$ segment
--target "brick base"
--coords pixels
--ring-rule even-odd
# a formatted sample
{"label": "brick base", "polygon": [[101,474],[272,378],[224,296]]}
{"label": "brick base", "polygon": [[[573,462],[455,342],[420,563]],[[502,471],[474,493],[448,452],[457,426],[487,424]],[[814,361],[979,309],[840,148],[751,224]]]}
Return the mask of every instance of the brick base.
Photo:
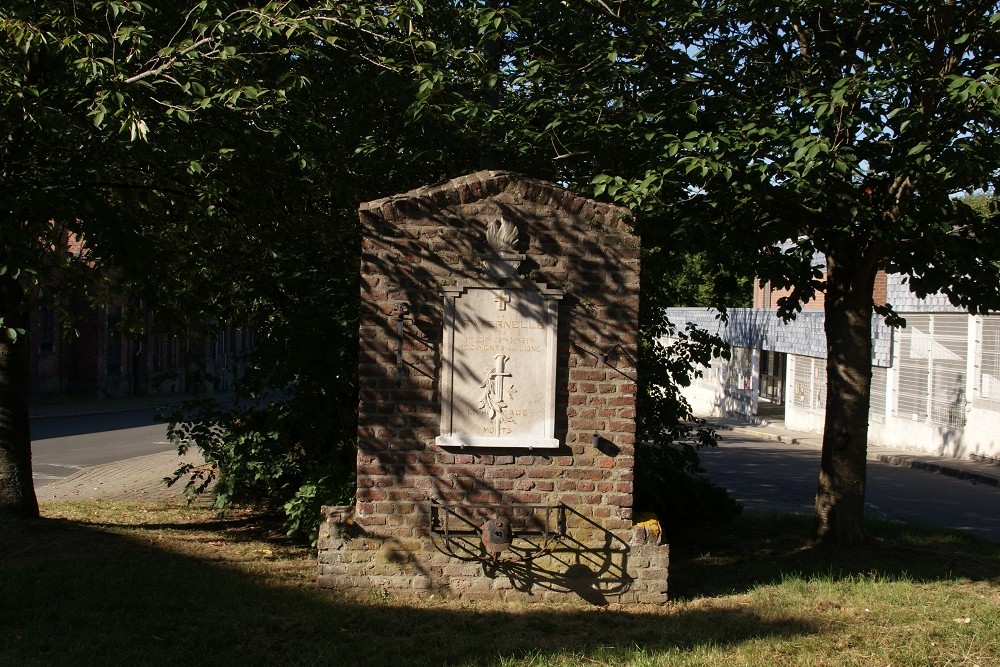
{"label": "brick base", "polygon": [[667,601],[668,545],[659,544],[660,533],[644,523],[622,532],[605,531],[591,524],[569,526],[565,536],[553,541],[543,555],[530,560],[516,561],[517,554],[527,552],[537,540],[515,537],[514,550],[500,554],[501,562],[493,562],[476,535],[445,536],[429,529],[413,531],[418,534],[406,538],[392,537],[377,528],[360,525],[352,506],[324,507],[318,545],[320,586],[358,595],[389,591],[393,596],[410,597],[433,594],[461,600],[584,601],[598,606],[613,603],[636,604],[661,604]]}

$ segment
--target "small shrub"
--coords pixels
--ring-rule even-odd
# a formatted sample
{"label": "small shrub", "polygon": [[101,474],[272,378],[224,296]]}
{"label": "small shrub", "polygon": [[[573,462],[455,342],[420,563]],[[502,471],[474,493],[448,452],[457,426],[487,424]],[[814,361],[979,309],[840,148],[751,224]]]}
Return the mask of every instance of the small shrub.
{"label": "small shrub", "polygon": [[[637,443],[635,457],[634,510],[656,512],[667,536],[673,536],[696,525],[725,523],[739,514],[742,507],[729,496],[727,491],[708,480],[699,464],[698,448],[716,446],[715,432],[691,413],[691,407],[680,392],[681,387],[690,385],[691,379],[699,376],[714,357],[728,357],[728,349],[720,339],[690,325],[681,333],[663,314],[646,318],[641,340],[639,365],[640,369],[637,420]],[[664,338],[671,338],[669,345],[662,342]]]}

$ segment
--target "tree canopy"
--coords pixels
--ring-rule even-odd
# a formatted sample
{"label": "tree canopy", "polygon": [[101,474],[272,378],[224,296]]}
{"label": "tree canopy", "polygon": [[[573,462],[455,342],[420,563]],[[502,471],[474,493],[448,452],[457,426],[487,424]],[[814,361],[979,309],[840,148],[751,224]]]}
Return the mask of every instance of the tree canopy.
{"label": "tree canopy", "polygon": [[[219,319],[258,330],[262,345],[287,349],[294,340],[281,338],[291,330],[306,336],[309,326],[288,327],[289,319],[300,318],[351,335],[353,302],[342,297],[354,288],[350,274],[339,270],[353,254],[356,200],[401,177],[388,169],[378,185],[357,151],[366,139],[399,125],[407,83],[388,85],[384,94],[370,84],[394,73],[366,55],[374,41],[363,8],[352,4],[241,3],[218,0],[160,5],[124,0],[81,3],[13,1],[0,8],[0,84],[3,90],[0,117],[6,139],[0,153],[0,274],[2,305],[0,368],[0,508],[34,514],[26,399],[25,309],[36,285],[86,287],[99,299],[115,292],[130,294],[158,312],[157,322],[182,330],[191,323],[204,327]],[[350,392],[350,373],[335,372],[350,360],[335,353],[324,366],[302,362],[302,369],[330,370]],[[68,232],[83,237],[88,252],[82,260],[65,253],[59,239]],[[326,309],[310,311],[324,294]]]}
{"label": "tree canopy", "polygon": [[[116,267],[112,278],[178,319],[228,313],[263,331],[278,359],[304,327],[288,325],[314,308],[319,266],[344,264],[352,254],[356,202],[471,170],[477,162],[531,174],[631,206],[646,251],[645,296],[670,299],[661,268],[682,248],[696,255],[723,295],[751,275],[792,291],[780,308],[788,316],[821,291],[825,298],[830,386],[817,507],[817,537],[847,544],[861,539],[874,279],[879,270],[903,273],[919,295],[941,290],[957,304],[977,312],[1000,308],[1000,241],[992,223],[957,193],[994,190],[1000,171],[997,3],[633,1],[543,2],[245,3],[208,0],[161,7],[124,0],[43,4],[17,0],[0,8],[0,31],[9,38],[0,52],[5,142],[0,166],[5,330],[16,340],[27,276],[64,273],[73,262],[51,250],[53,226],[85,234],[93,263]],[[322,329],[352,336],[349,300],[351,278],[342,272],[325,291],[336,303]],[[295,383],[310,375],[288,366],[288,374],[267,372]],[[825,275],[811,264],[817,251],[827,259]],[[656,323],[655,300],[646,300],[647,322]],[[328,256],[313,250],[329,237]]]}
{"label": "tree canopy", "polygon": [[[817,507],[817,538],[825,542],[850,544],[861,540],[870,385],[872,293],[878,270],[904,274],[918,296],[941,291],[955,304],[977,313],[1000,309],[1000,237],[991,216],[975,210],[959,193],[995,189],[1000,172],[1000,83],[998,76],[1000,6],[992,2],[968,3],[898,2],[894,3],[706,2],[689,4],[684,14],[662,19],[676,28],[667,36],[686,72],[678,92],[691,97],[695,128],[687,133],[665,132],[655,138],[663,148],[660,164],[650,164],[654,188],[624,177],[609,179],[649,196],[658,182],[686,174],[692,201],[680,213],[691,232],[711,235],[725,257],[746,262],[756,275],[793,292],[779,307],[788,316],[819,291],[824,293],[828,355],[828,397]],[[747,209],[721,226],[712,211],[731,210],[734,202],[743,202]],[[624,8],[604,10],[631,25],[636,21]],[[824,274],[811,264],[817,251],[826,258]],[[893,319],[891,304],[879,310]]]}
{"label": "tree canopy", "polygon": [[[0,115],[8,136],[0,169],[4,243],[4,328],[0,406],[9,417],[0,430],[3,511],[36,512],[31,492],[23,316],[34,286],[93,286],[93,298],[128,292],[156,311],[158,322],[179,329],[221,320],[254,329],[258,340],[242,395],[260,402],[206,407],[193,422],[178,414],[176,437],[205,447],[206,456],[223,469],[220,501],[241,498],[283,503],[294,527],[323,501],[342,501],[349,465],[354,397],[354,345],[329,345],[356,336],[353,264],[357,202],[471,170],[483,160],[586,190],[599,165],[628,164],[625,150],[601,155],[607,145],[624,145],[626,126],[587,128],[588,114],[606,102],[579,98],[585,106],[571,109],[577,86],[589,90],[586,71],[543,79],[584,54],[580,45],[599,37],[605,19],[579,11],[580,27],[563,21],[559,5],[542,3],[522,18],[509,6],[500,11],[472,3],[390,4],[193,1],[166,7],[124,0],[105,0],[85,4],[12,2],[0,9],[0,30],[8,38],[0,55],[4,102]],[[573,155],[561,155],[555,131],[571,110],[578,120],[568,123],[589,145]],[[83,260],[62,252],[58,239],[68,233],[83,235],[88,253]]]}
{"label": "tree canopy", "polygon": [[[562,180],[578,184],[590,175],[596,192],[634,207],[643,237],[697,249],[738,275],[751,275],[792,293],[779,304],[782,315],[791,316],[820,291],[824,294],[828,348],[828,401],[817,507],[817,537],[826,542],[851,544],[862,539],[873,286],[878,271],[902,273],[918,296],[941,290],[957,305],[976,313],[1000,309],[1000,240],[991,215],[983,216],[960,193],[995,190],[1000,170],[999,6],[995,2],[941,3],[658,1],[618,2],[596,1],[584,3],[505,3],[469,11],[477,16],[481,39],[468,53],[481,53],[488,42],[500,56],[487,84],[501,89],[505,104],[479,121],[486,107],[474,97],[452,94],[443,75],[430,88],[425,106],[457,119],[475,118],[510,145],[545,144]],[[897,324],[890,304],[878,309]],[[825,271],[812,262],[817,253],[825,257]]]}
{"label": "tree canopy", "polygon": [[[979,215],[959,193],[995,188],[1000,172],[998,124],[1000,120],[1000,82],[997,78],[1000,8],[996,3],[750,3],[705,3],[688,23],[701,38],[688,42],[693,68],[691,79],[701,92],[699,136],[682,138],[677,154],[700,179],[696,184],[707,206],[724,206],[724,198],[744,194],[761,213],[733,227],[728,235],[746,234],[756,246],[755,274],[794,291],[780,309],[789,314],[817,291],[823,291],[827,336],[828,396],[816,514],[816,538],[829,543],[850,544],[861,540],[870,388],[872,294],[879,270],[904,274],[918,296],[941,291],[955,304],[979,313],[1000,308],[1000,237],[990,216]],[[819,276],[810,259],[816,251],[826,258],[825,274]],[[787,250],[778,250],[782,238],[795,241]],[[891,304],[880,310],[892,319]]]}

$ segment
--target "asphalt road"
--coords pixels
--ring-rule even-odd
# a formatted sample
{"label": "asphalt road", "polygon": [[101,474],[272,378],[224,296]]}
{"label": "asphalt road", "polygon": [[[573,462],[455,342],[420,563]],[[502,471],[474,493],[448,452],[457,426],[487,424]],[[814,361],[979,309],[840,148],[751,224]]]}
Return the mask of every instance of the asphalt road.
{"label": "asphalt road", "polygon": [[[785,512],[812,513],[819,466],[819,448],[806,445],[794,445],[743,434],[726,433],[717,448],[701,450],[702,465],[712,480],[727,489],[750,512]],[[869,460],[866,510],[873,516],[969,531],[1000,542],[1000,488],[957,479],[936,473]],[[69,476],[81,468],[172,450],[173,446],[166,440],[166,425],[153,422],[153,409],[84,416],[32,420],[34,481],[37,488],[57,479]]]}
{"label": "asphalt road", "polygon": [[166,425],[154,423],[154,411],[149,408],[135,411],[80,416],[37,419],[31,421],[33,475],[35,489],[72,474],[82,468],[174,449],[166,437]]}
{"label": "asphalt road", "polygon": [[[813,512],[820,458],[820,450],[808,446],[788,444],[747,435],[725,434],[718,448],[700,450],[702,466],[714,482],[725,488],[751,512],[795,512],[809,514]],[[871,516],[969,531],[1000,542],[1000,488],[961,480],[932,472],[869,460],[867,477],[866,510]]]}

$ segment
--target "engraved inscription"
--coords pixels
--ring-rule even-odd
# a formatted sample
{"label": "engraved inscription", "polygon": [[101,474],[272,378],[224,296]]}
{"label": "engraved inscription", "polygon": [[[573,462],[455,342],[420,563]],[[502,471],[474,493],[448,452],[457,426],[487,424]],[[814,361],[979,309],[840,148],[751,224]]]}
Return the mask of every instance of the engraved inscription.
{"label": "engraved inscription", "polygon": [[493,335],[463,335],[456,342],[456,348],[463,352],[540,352],[542,348],[542,341],[529,336],[506,335],[498,333]]}

